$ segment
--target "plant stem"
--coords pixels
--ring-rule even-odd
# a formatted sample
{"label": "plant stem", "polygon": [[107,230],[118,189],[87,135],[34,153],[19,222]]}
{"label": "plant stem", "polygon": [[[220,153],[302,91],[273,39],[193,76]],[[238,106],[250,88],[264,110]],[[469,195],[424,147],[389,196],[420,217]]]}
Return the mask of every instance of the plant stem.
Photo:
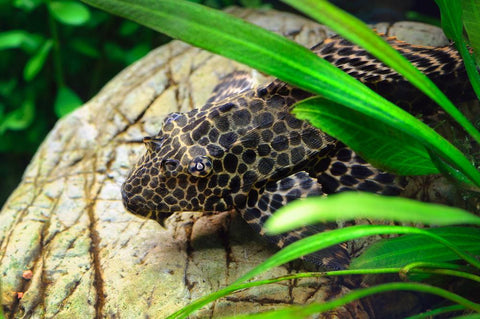
{"label": "plant stem", "polygon": [[56,23],[51,13],[49,8],[52,0],[47,0],[48,15],[48,19],[50,31],[53,42],[53,53],[54,73],[58,89],[59,88],[65,85],[62,66],[60,48],[60,43],[58,35],[58,31]]}
{"label": "plant stem", "polygon": [[461,305],[454,305],[450,306],[439,308],[433,310],[427,311],[423,313],[406,318],[407,319],[426,319],[435,317],[436,315],[443,314],[450,312],[459,311],[463,311],[467,309],[467,308]]}

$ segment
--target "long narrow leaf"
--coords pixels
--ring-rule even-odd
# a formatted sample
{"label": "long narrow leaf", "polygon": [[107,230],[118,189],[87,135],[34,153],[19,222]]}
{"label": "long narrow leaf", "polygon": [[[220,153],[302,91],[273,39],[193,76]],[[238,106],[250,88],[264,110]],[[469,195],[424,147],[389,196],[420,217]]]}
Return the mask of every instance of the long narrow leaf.
{"label": "long narrow leaf", "polygon": [[339,9],[325,0],[281,0],[331,28],[347,39],[363,47],[380,60],[394,69],[402,75],[440,105],[449,114],[459,123],[463,126],[468,133],[480,144],[480,133],[473,125],[452,103],[435,85],[434,83],[413,66],[401,55],[391,47],[381,38],[374,33],[368,26],[358,19],[351,15]]}
{"label": "long narrow leaf", "polygon": [[475,189],[474,185],[480,186],[480,174],[460,151],[429,127],[408,113],[403,111],[396,113],[391,109],[384,111],[391,116],[386,116],[376,113],[366,115],[369,111],[362,106],[362,114],[352,107],[359,107],[360,103],[354,106],[346,104],[342,105],[317,97],[304,100],[295,105],[293,112],[298,118],[305,120],[341,140],[370,162],[380,168],[402,175],[417,175],[438,173],[438,169],[466,185]]}
{"label": "long narrow leaf", "polygon": [[[250,282],[238,284],[233,284],[209,294],[201,297],[172,314],[167,317],[167,319],[176,319],[185,318],[194,312],[207,304],[238,291],[245,289],[287,280],[318,277],[350,275],[371,274],[371,270],[362,270],[358,271],[354,270],[348,271],[337,271],[318,273],[297,273],[290,275],[269,279],[252,281]],[[399,268],[397,269],[384,269],[382,273],[397,273],[402,270]],[[379,270],[375,270],[375,273],[379,273]]]}
{"label": "long narrow leaf", "polygon": [[480,62],[480,3],[476,0],[461,0],[463,12],[463,21],[468,38],[471,46],[473,50],[473,53],[476,59],[478,65]]}
{"label": "long narrow leaf", "polygon": [[[395,267],[402,267],[413,262],[448,262],[458,260],[458,256],[450,250],[443,249],[443,245],[435,241],[420,235],[406,235],[404,236],[378,241],[371,246],[360,256],[352,261],[350,265],[350,269],[374,268]],[[472,227],[443,227],[429,229],[430,232],[438,235],[454,243],[461,249],[475,255],[480,255],[480,229]]]}
{"label": "long narrow leaf", "polygon": [[240,283],[250,279],[259,274],[272,268],[294,260],[302,256],[307,255],[319,250],[324,249],[337,244],[354,239],[367,236],[387,234],[419,234],[424,235],[437,241],[452,250],[462,258],[471,264],[480,268],[480,262],[460,250],[454,245],[437,235],[425,230],[412,227],[400,226],[368,225],[358,225],[340,229],[319,233],[295,242],[287,246],[234,282]]}
{"label": "long narrow leaf", "polygon": [[467,224],[480,225],[480,218],[461,209],[437,204],[425,203],[405,198],[381,196],[369,193],[346,192],[325,197],[311,197],[295,201],[281,208],[266,222],[265,227],[268,233],[276,234],[294,229],[305,225],[338,220],[336,219],[351,220],[358,218],[367,218],[375,220],[389,220],[399,222],[407,222],[441,226]]}
{"label": "long narrow leaf", "polygon": [[[239,289],[246,288],[243,284],[254,277],[270,269],[305,255],[321,249],[350,240],[366,236],[386,234],[421,234],[434,239],[442,243],[470,262],[476,264],[475,260],[469,256],[464,254],[443,238],[424,230],[412,227],[394,226],[360,225],[362,226],[354,226],[321,233],[303,239],[293,243],[281,250],[271,257],[247,273],[229,286],[204,297],[198,299],[182,309],[169,316],[169,318],[183,318],[212,301],[231,293]],[[344,271],[338,271],[334,273],[343,273],[356,272],[356,270],[348,270]],[[370,272],[361,270],[357,273],[368,273]],[[398,268],[393,271],[398,272]],[[374,270],[377,272],[382,270]]]}
{"label": "long narrow leaf", "polygon": [[466,310],[464,306],[458,305],[452,305],[454,306],[449,306],[438,308],[433,310],[429,310],[423,313],[405,318],[408,319],[428,319],[435,318],[435,316],[446,313],[453,312],[462,311]]}
{"label": "long narrow leaf", "polygon": [[276,76],[281,79],[314,92],[325,91],[329,89],[342,92],[344,90],[338,80],[329,73],[333,70],[342,77],[354,80],[325,61],[319,58],[309,50],[283,37],[225,13],[183,0],[82,0],[87,3],[117,15],[122,16],[170,36],[210,51],[249,65],[257,69]]}
{"label": "long narrow leaf", "polygon": [[462,10],[462,5],[461,1],[441,0],[435,0],[440,9],[442,22],[442,27],[446,33],[455,43],[464,60],[464,63],[473,88],[478,98],[480,98],[480,76],[478,73],[474,60],[469,52],[463,37]]}
{"label": "long narrow leaf", "polygon": [[[151,28],[208,50],[247,64],[257,69],[273,75],[296,86],[324,96],[329,99],[357,110],[375,118],[381,118],[402,130],[415,130],[416,126],[397,119],[404,119],[406,112],[396,107],[361,83],[318,57],[310,51],[280,36],[221,12],[188,2],[179,0],[83,0],[85,2],[118,15],[127,17]],[[447,163],[463,173],[475,184],[480,186],[480,174],[457,149],[430,130],[420,138],[432,144],[432,150]]]}
{"label": "long narrow leaf", "polygon": [[345,296],[323,303],[314,303],[307,305],[297,306],[293,306],[278,310],[271,311],[255,315],[248,316],[248,317],[253,318],[308,318],[315,314],[322,313],[347,304],[354,301],[365,297],[384,292],[404,290],[434,294],[441,297],[454,302],[470,310],[480,312],[480,304],[471,301],[461,296],[440,288],[428,285],[416,283],[387,283],[368,288],[358,289],[349,293]]}

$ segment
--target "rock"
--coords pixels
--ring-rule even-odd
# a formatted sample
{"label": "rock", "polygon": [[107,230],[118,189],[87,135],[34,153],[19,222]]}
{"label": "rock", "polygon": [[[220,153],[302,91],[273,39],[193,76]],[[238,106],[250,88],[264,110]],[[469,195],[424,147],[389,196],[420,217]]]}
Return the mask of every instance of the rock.
{"label": "rock", "polygon": [[[119,74],[85,105],[59,121],[43,143],[25,172],[22,182],[10,197],[0,214],[0,267],[2,303],[7,318],[64,318],[165,317],[194,300],[227,285],[270,256],[275,250],[256,236],[236,214],[228,212],[216,215],[193,213],[173,214],[163,229],[156,221],[142,219],[128,213],[122,205],[120,187],[129,170],[145,150],[141,137],[156,134],[164,115],[174,111],[187,111],[204,103],[215,85],[223,76],[235,70],[250,70],[246,67],[176,40],[157,49]],[[193,317],[215,317],[276,309],[287,305],[321,301],[343,294],[349,288],[339,287],[329,278],[282,282],[240,292],[213,303],[196,313]],[[309,47],[322,40],[329,33],[327,29],[302,17],[274,11],[255,11],[236,8],[229,12],[288,37]],[[348,305],[328,315],[343,317],[368,317],[368,309],[361,302]],[[277,268],[260,278],[281,276],[298,270],[290,266]],[[24,271],[31,271],[33,276],[29,279],[23,277]]]}

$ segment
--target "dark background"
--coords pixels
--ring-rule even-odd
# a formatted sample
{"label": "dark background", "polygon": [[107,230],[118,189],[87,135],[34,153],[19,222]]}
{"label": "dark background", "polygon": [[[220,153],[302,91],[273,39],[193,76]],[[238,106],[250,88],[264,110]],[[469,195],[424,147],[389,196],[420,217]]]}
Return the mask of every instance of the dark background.
{"label": "dark background", "polygon": [[[53,109],[59,86],[64,84],[74,91],[81,101],[86,102],[120,71],[153,49],[169,41],[169,38],[138,25],[90,8],[91,18],[84,24],[79,26],[65,25],[51,18],[44,0],[26,0],[12,1],[0,0],[0,33],[11,30],[22,30],[44,39],[52,38],[56,29],[60,60],[55,58],[51,50],[37,76],[32,80],[26,81],[23,76],[25,65],[34,54],[35,50],[28,51],[17,48],[0,49],[0,208],[18,184],[25,169],[39,145],[59,118]],[[412,1],[408,0],[337,0],[331,2],[369,23],[385,21],[413,20],[439,24],[439,12],[433,0]],[[232,5],[249,6],[266,6],[285,11],[296,11],[278,1],[256,0],[209,0],[199,2],[217,8],[221,8]],[[20,124],[15,127],[5,128],[4,122],[11,116],[17,116]],[[18,110],[28,96],[33,102],[33,107],[24,112]],[[61,81],[58,76],[59,68],[62,74]]]}

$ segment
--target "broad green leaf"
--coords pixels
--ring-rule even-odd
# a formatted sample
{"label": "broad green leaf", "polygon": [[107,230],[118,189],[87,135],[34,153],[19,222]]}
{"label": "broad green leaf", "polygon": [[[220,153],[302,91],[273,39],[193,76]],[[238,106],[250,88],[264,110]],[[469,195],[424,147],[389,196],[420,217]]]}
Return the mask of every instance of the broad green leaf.
{"label": "broad green leaf", "polygon": [[30,126],[34,119],[35,111],[35,102],[33,97],[31,94],[27,94],[27,96],[19,108],[6,114],[3,119],[0,123],[0,134],[2,134],[7,130],[22,130]]}
{"label": "broad green leaf", "polygon": [[[179,0],[83,0],[85,2],[117,15],[123,16],[158,31],[213,52],[249,65],[259,70],[277,77],[296,86],[321,95],[331,100],[350,107],[377,119],[382,119],[403,131],[413,131],[417,129],[417,124],[412,124],[405,112],[369,89],[364,85],[318,57],[309,50],[282,37],[227,14],[192,3]],[[460,171],[480,187],[480,174],[463,155],[462,153],[432,130],[426,127],[418,133],[418,140],[427,143],[428,147],[444,158],[447,163]]]}
{"label": "broad green leaf", "polygon": [[34,50],[38,49],[39,45],[40,45],[42,40],[41,36],[35,35],[22,30],[9,30],[11,31],[1,32],[0,35],[0,50],[10,49],[15,48],[21,48],[27,52],[31,52]]}
{"label": "broad green leaf", "polygon": [[480,98],[480,76],[477,70],[474,60],[467,47],[463,37],[462,10],[462,4],[460,1],[442,0],[435,0],[440,9],[442,23],[442,27],[448,37],[452,39],[455,43],[457,48],[463,57],[466,70],[473,88],[478,98]]}
{"label": "broad green leaf", "polygon": [[[360,256],[351,262],[350,269],[374,268],[397,267],[402,267],[408,264],[416,262],[449,262],[459,260],[458,256],[450,250],[444,249],[443,245],[429,238],[419,235],[406,235],[400,237],[382,240],[377,242],[370,247]],[[428,231],[438,235],[455,244],[461,249],[475,255],[480,255],[480,229],[472,227],[443,227],[429,229]]]}
{"label": "broad green leaf", "polygon": [[353,220],[357,218],[366,218],[375,220],[418,223],[441,226],[465,224],[480,225],[480,218],[468,212],[458,208],[436,204],[421,202],[405,198],[389,196],[382,196],[370,193],[354,192],[345,192],[324,197],[311,197],[295,201],[277,210],[273,216],[268,219],[265,225],[268,234],[276,234],[291,230],[305,225],[339,220]]}
{"label": "broad green leaf", "polygon": [[480,64],[480,2],[477,0],[461,0],[463,17],[463,23],[474,54],[476,58],[477,64]]}
{"label": "broad green leaf", "polygon": [[355,17],[336,7],[325,0],[281,0],[331,28],[347,39],[361,46],[387,65],[394,69],[436,102],[449,114],[480,144],[480,133],[474,126],[452,103],[435,85],[432,81],[409,63],[407,59],[400,54],[391,47],[364,23]]}
{"label": "broad green leaf", "polygon": [[30,81],[40,72],[44,65],[50,51],[53,45],[53,41],[50,39],[46,41],[35,55],[29,59],[25,66],[23,74],[25,80]]}
{"label": "broad green leaf", "polygon": [[74,91],[67,87],[63,85],[59,90],[55,101],[54,108],[56,114],[59,118],[64,116],[71,112],[81,105],[82,105],[82,101]]}
{"label": "broad green leaf", "polygon": [[64,24],[77,26],[85,24],[90,18],[90,9],[81,3],[66,1],[52,1],[49,5],[50,11],[55,18],[55,19]]}
{"label": "broad green leaf", "polygon": [[348,145],[369,162],[382,169],[400,175],[418,175],[437,174],[439,171],[432,161],[428,152],[425,147],[416,137],[416,131],[421,129],[424,125],[418,120],[412,117],[412,121],[418,121],[417,128],[407,133],[377,119],[372,118],[342,105],[320,98],[310,98],[295,105],[293,112],[297,118],[306,120],[323,131],[337,138]]}
{"label": "broad green leaf", "polygon": [[13,48],[18,48],[25,41],[28,36],[28,33],[24,31],[20,30],[14,30],[10,31],[2,32],[0,34],[0,50],[8,49]]}

